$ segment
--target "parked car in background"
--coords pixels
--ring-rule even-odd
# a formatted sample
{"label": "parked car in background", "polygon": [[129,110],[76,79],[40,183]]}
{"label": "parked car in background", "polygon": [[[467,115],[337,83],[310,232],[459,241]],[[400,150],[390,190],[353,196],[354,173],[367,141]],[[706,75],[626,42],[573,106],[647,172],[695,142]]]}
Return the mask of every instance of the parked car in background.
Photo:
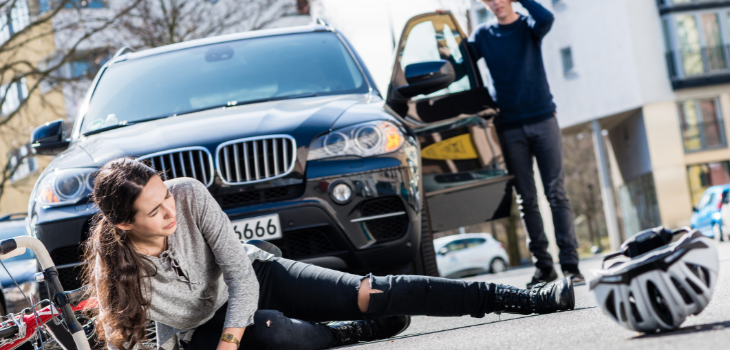
{"label": "parked car in background", "polygon": [[466,233],[438,238],[434,240],[434,247],[437,254],[437,262],[439,274],[444,277],[460,277],[480,274],[489,272],[492,273],[497,273],[505,271],[509,262],[509,258],[502,244],[487,233]]}
{"label": "parked car in background", "polygon": [[[23,293],[30,298],[31,294],[37,303],[39,299],[38,290],[38,284],[33,277],[37,271],[37,264],[34,253],[30,249],[26,249],[24,254],[6,259],[2,259],[3,263],[13,277],[18,283],[23,292],[19,290],[4,268],[0,267],[0,283],[3,289],[1,307],[2,307],[1,314],[6,315],[9,313],[17,313],[30,306]],[[23,213],[21,214],[13,214],[0,217],[0,240],[27,235],[24,218],[27,214]]]}
{"label": "parked car in background", "polygon": [[706,189],[696,207],[693,208],[693,214],[690,221],[691,227],[700,231],[703,235],[719,239],[722,231],[722,216],[721,211],[723,204],[723,199],[727,197],[730,190],[730,184],[724,184],[710,187]]}

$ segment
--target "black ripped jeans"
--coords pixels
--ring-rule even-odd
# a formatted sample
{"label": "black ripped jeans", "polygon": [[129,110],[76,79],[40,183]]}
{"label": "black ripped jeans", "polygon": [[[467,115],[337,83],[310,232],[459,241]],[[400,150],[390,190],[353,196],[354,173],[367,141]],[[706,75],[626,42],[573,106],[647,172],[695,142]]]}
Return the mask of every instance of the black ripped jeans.
{"label": "black ripped jeans", "polygon": [[[371,319],[397,315],[457,316],[469,315],[480,318],[492,311],[494,284],[482,282],[471,282],[422,276],[360,276],[327,269],[282,258],[275,258],[270,261],[257,261],[252,264],[260,285],[259,309],[254,316],[254,325],[247,327],[241,342],[241,349],[324,349],[332,347],[335,341],[334,333],[328,327],[316,322],[329,321]],[[196,329],[190,342],[182,342],[184,350],[201,350],[214,349],[221,337],[227,309],[227,304],[218,310],[212,319]],[[370,277],[371,289],[384,292],[371,294],[369,308],[364,315],[358,308],[358,290],[362,280]]]}

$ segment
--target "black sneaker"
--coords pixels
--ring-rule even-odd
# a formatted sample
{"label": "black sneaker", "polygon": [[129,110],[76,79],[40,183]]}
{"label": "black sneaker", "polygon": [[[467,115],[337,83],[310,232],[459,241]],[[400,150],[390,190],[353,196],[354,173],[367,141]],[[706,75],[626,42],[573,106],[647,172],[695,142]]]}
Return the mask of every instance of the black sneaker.
{"label": "black sneaker", "polygon": [[549,269],[545,269],[537,268],[531,282],[527,283],[527,289],[529,289],[541,282],[552,282],[558,278],[557,274],[554,268],[550,267]]}
{"label": "black sneaker", "polygon": [[571,280],[575,286],[585,285],[586,283],[585,279],[579,269],[577,265],[573,265],[563,264],[562,269],[563,275],[567,278],[571,279]]}
{"label": "black sneaker", "polygon": [[495,289],[495,300],[491,311],[501,313],[530,314],[534,313],[544,314],[575,309],[575,304],[574,289],[571,281],[568,277],[548,283],[542,282],[538,283],[529,289],[519,289],[515,287],[503,285],[497,285]]}

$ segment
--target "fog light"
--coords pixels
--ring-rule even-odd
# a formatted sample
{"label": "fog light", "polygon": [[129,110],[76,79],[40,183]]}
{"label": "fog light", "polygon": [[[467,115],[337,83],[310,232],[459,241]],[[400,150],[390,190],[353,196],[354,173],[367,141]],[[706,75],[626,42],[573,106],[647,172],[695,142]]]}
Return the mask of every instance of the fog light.
{"label": "fog light", "polygon": [[340,204],[344,204],[350,201],[352,197],[352,189],[345,183],[341,182],[336,184],[331,188],[330,193],[331,197],[336,203]]}

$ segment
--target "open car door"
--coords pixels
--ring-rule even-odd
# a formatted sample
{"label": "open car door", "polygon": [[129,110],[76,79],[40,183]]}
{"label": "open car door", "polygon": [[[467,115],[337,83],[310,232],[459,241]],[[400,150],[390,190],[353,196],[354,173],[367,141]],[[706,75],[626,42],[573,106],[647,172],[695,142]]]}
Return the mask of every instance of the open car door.
{"label": "open car door", "polygon": [[496,105],[483,83],[474,58],[467,44],[467,39],[451,12],[435,12],[416,16],[408,21],[400,38],[387,97],[387,104],[404,119],[417,134],[421,149],[421,162],[424,191],[429,210],[431,226],[434,231],[441,231],[497,219],[509,216],[511,196],[511,175],[507,174],[498,138],[491,118],[496,115]]}

